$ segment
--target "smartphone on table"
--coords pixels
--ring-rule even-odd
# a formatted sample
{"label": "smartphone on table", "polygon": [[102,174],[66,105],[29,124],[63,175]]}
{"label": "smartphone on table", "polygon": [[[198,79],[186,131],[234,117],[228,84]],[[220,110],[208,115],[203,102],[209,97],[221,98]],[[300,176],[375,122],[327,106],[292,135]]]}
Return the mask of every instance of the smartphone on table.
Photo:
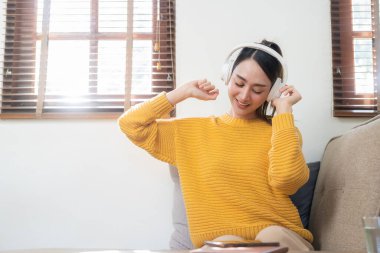
{"label": "smartphone on table", "polygon": [[213,247],[219,247],[223,248],[232,247],[260,247],[269,246],[276,247],[281,245],[277,242],[262,242],[255,240],[253,241],[205,241],[205,245],[207,245]]}

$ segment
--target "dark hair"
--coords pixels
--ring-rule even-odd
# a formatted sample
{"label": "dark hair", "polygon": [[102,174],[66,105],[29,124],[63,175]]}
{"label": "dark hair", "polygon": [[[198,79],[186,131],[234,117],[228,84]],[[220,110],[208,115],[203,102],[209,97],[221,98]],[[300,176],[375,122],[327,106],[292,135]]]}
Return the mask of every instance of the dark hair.
{"label": "dark hair", "polygon": [[[252,48],[247,47],[243,48],[236,59],[232,68],[231,75],[238,64],[247,59],[255,60],[265,73],[271,82],[271,89],[278,77],[283,78],[283,73],[282,66],[276,58],[269,54],[263,51]],[[257,109],[256,113],[257,113],[258,117],[262,118],[271,124],[271,120],[272,116],[266,116],[265,113],[268,103],[266,100],[261,107]],[[270,47],[281,55],[283,54],[280,48],[276,43],[268,41],[264,39],[259,43],[261,44]]]}

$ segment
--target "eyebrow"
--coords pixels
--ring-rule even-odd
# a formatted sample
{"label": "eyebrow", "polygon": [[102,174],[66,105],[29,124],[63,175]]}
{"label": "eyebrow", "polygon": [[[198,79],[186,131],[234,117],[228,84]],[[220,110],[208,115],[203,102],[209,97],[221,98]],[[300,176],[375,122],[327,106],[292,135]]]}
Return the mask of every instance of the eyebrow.
{"label": "eyebrow", "polygon": [[[236,74],[237,77],[245,82],[247,82],[247,80],[245,78],[238,74]],[[266,86],[268,85],[258,83],[254,84],[254,86],[268,87]]]}

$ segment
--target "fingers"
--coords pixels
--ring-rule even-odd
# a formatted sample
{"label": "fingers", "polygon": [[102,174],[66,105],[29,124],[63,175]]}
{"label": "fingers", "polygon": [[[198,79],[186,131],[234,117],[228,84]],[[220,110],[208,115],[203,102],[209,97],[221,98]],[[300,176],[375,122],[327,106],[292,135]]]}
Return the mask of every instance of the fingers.
{"label": "fingers", "polygon": [[293,87],[295,86],[290,85],[286,85],[280,89],[280,93],[281,92],[283,97],[288,96],[293,96],[291,95],[295,94],[301,98],[301,96],[298,91]]}
{"label": "fingers", "polygon": [[207,82],[207,79],[205,78],[203,79],[201,79],[197,81],[197,84],[198,86],[203,84]]}
{"label": "fingers", "polygon": [[201,82],[199,85],[200,80],[198,83],[198,88],[208,93],[214,93],[218,92],[218,89],[216,89],[216,86],[210,83],[212,82],[208,81],[206,80],[208,79],[201,80]]}
{"label": "fingers", "polygon": [[215,89],[209,92],[210,98],[211,99],[215,100],[218,96],[219,94],[219,90],[217,89]]}
{"label": "fingers", "polygon": [[294,89],[294,87],[289,85],[286,85],[280,89],[280,91],[282,95],[282,96],[286,96],[292,93],[293,93]]}
{"label": "fingers", "polygon": [[197,88],[201,91],[199,95],[196,97],[202,100],[215,100],[219,94],[219,90],[217,89],[215,85],[211,84],[211,82],[206,79],[202,79],[197,81]]}
{"label": "fingers", "polygon": [[215,86],[210,83],[212,82],[208,81],[206,80],[208,79],[206,79],[198,81],[198,87],[203,90],[208,92],[215,89]]}

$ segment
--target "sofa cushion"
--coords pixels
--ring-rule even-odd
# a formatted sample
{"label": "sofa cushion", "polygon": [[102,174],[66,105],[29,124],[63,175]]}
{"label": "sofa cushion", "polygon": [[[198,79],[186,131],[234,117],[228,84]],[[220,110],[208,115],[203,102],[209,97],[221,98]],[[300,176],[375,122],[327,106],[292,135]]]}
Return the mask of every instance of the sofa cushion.
{"label": "sofa cushion", "polygon": [[370,216],[379,215],[380,203],[380,116],[378,116],[338,137],[333,138],[327,145],[321,162],[321,166],[314,194],[310,219],[310,224],[309,228],[314,236],[314,247],[319,250],[344,251],[365,251],[364,232],[361,223],[362,216]]}
{"label": "sofa cushion", "polygon": [[[183,199],[181,190],[179,177],[178,172],[176,167],[170,165],[170,174],[172,179],[174,183],[172,216],[173,222],[174,231],[172,234],[170,241],[170,249],[193,249],[194,247],[191,241],[188,228],[186,212]],[[307,228],[309,219],[311,204],[313,196],[314,189],[318,174],[320,162],[315,162],[313,163],[309,163],[308,166],[310,170],[310,174],[308,182],[293,195],[291,197],[293,203],[297,208],[300,214],[303,224]]]}
{"label": "sofa cushion", "polygon": [[308,182],[299,189],[295,194],[291,196],[291,199],[293,203],[297,208],[301,218],[303,224],[305,228],[308,228],[309,224],[309,220],[311,207],[313,198],[314,190],[318,175],[320,167],[320,162],[315,162],[311,163],[308,163],[308,165],[310,172],[309,178]]}
{"label": "sofa cushion", "polygon": [[189,233],[186,212],[181,190],[179,176],[177,168],[171,165],[170,166],[170,174],[172,179],[174,183],[173,200],[172,216],[173,228],[174,226],[174,231],[171,236],[170,241],[170,248],[178,250],[181,249],[193,249],[194,247],[191,241]]}

